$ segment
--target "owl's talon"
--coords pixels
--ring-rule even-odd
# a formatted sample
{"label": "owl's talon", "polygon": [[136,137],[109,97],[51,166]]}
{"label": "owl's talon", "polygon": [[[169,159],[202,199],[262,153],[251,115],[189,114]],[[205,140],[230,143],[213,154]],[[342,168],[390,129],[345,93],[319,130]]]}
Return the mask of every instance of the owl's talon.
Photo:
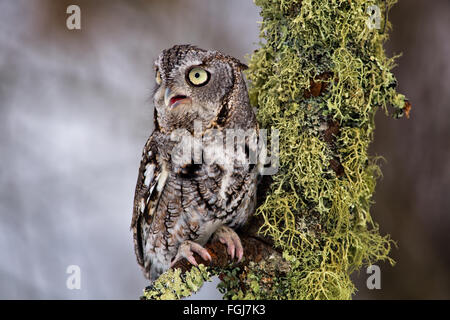
{"label": "owl's talon", "polygon": [[184,258],[188,260],[192,265],[197,266],[198,264],[193,255],[195,253],[199,254],[202,258],[203,260],[207,261],[211,261],[212,259],[209,253],[204,247],[199,244],[192,241],[187,240],[182,243],[179,248],[177,254],[172,262],[170,267],[172,267],[180,260]]}
{"label": "owl's talon", "polygon": [[236,256],[239,263],[243,256],[243,249],[241,241],[237,234],[234,230],[227,226],[220,226],[214,234],[214,238],[218,240],[223,244],[227,245],[227,252],[233,260]]}
{"label": "owl's talon", "polygon": [[187,260],[193,265],[196,266],[198,266],[198,265],[194,257],[193,256],[189,256],[188,258],[187,256]]}

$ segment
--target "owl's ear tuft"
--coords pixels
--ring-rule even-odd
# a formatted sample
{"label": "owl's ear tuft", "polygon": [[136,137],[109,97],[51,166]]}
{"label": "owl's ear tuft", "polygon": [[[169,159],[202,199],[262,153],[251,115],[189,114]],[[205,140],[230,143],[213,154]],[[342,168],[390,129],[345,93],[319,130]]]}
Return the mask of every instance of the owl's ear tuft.
{"label": "owl's ear tuft", "polygon": [[229,57],[235,65],[237,65],[238,68],[242,71],[247,70],[248,68],[248,66],[236,58],[232,57]]}
{"label": "owl's ear tuft", "polygon": [[247,70],[249,68],[246,64],[239,62],[238,65],[241,70],[242,71]]}

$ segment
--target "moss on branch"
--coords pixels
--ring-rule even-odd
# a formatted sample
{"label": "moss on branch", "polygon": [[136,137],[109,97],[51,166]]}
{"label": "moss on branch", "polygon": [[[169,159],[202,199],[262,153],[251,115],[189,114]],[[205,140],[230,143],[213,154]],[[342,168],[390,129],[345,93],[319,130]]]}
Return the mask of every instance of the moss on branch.
{"label": "moss on branch", "polygon": [[281,249],[291,264],[290,271],[279,285],[284,289],[282,299],[349,299],[355,290],[349,274],[363,266],[384,260],[394,262],[388,255],[393,243],[389,236],[380,235],[378,225],[371,219],[370,208],[377,178],[381,174],[375,158],[369,156],[368,149],[373,138],[375,113],[379,107],[397,117],[409,113],[410,105],[395,89],[397,81],[391,71],[394,65],[394,59],[386,57],[383,46],[388,34],[368,27],[369,7],[376,4],[385,14],[396,1],[336,0],[288,0],[282,1],[254,0],[261,9],[261,36],[264,40],[259,50],[252,55],[247,74],[251,83],[250,92],[251,103],[258,106],[258,117],[261,127],[280,129],[280,170],[273,180],[268,196],[256,213],[265,219],[261,232],[274,240],[275,247]]}
{"label": "moss on branch", "polygon": [[[281,253],[273,249],[272,245],[253,233],[254,227],[259,221],[255,218],[239,233],[244,250],[244,257],[240,262],[232,261],[227,252],[226,246],[217,241],[209,242],[205,247],[211,255],[212,261],[205,261],[198,254],[194,253],[194,256],[199,266],[195,267],[185,259],[180,260],[174,267],[163,274],[150,286],[145,289],[142,299],[178,299],[189,296],[194,293],[203,285],[204,281],[209,281],[213,275],[217,275],[222,281],[221,291],[231,298],[233,298],[233,290],[238,289],[240,295],[239,298],[244,298],[241,288],[255,288],[255,282],[257,277],[251,275],[253,271],[257,270],[259,266],[270,266],[272,273],[282,274],[286,274],[290,266],[288,262],[282,258]],[[245,294],[246,299],[251,299],[256,296],[249,292]],[[250,282],[246,283],[248,277]]]}

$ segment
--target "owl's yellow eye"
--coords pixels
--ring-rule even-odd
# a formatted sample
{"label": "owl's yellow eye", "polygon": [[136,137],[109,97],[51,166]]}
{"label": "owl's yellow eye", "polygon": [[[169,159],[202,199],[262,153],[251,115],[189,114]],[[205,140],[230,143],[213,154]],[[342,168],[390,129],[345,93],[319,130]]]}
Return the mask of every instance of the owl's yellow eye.
{"label": "owl's yellow eye", "polygon": [[162,81],[160,72],[158,70],[156,73],[156,77],[155,79],[157,84],[160,85]]}
{"label": "owl's yellow eye", "polygon": [[199,67],[195,67],[188,71],[187,78],[188,82],[194,86],[202,86],[207,84],[210,78],[210,75],[208,71]]}

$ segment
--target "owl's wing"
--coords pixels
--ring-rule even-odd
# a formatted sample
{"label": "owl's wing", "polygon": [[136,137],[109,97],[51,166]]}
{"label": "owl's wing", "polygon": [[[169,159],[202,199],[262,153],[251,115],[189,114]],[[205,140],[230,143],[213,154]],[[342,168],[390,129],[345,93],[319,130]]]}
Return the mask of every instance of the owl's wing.
{"label": "owl's wing", "polygon": [[151,225],[153,218],[153,214],[157,200],[161,191],[157,186],[159,180],[161,175],[161,169],[157,159],[157,149],[152,136],[150,136],[144,148],[140,165],[135,193],[133,213],[131,227],[133,234],[135,251],[139,265],[143,266],[144,256],[143,248],[145,239],[144,234],[147,230],[142,230],[143,226],[147,227]]}

